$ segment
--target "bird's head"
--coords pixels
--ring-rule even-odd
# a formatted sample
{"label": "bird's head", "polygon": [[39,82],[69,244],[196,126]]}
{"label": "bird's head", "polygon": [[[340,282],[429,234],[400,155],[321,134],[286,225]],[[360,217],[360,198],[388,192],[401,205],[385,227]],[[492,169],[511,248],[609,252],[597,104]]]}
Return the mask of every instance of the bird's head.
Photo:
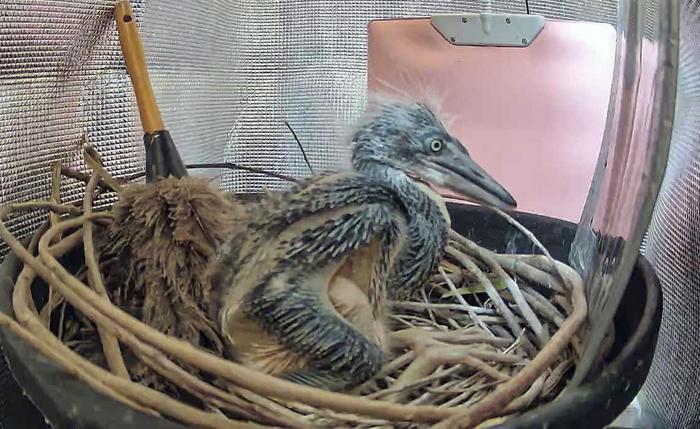
{"label": "bird's head", "polygon": [[357,128],[353,136],[354,145],[352,157],[353,167],[359,171],[366,171],[373,168],[391,168],[400,170],[413,179],[438,187],[444,187],[468,200],[484,205],[507,209],[515,208],[517,204],[511,194],[474,161],[460,141],[449,133],[433,111],[426,104],[418,102],[389,102],[374,106]]}

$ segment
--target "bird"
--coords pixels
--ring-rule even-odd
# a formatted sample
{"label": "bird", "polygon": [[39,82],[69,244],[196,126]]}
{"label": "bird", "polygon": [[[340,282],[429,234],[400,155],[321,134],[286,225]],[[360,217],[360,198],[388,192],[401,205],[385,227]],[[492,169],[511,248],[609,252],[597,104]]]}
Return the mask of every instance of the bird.
{"label": "bird", "polygon": [[436,270],[445,250],[451,221],[445,203],[436,188],[445,188],[473,202],[506,209],[516,208],[516,202],[510,193],[473,160],[464,145],[452,135],[427,103],[412,99],[372,103],[351,133],[352,143],[351,170],[319,173],[283,191],[268,195],[258,204],[249,205],[244,228],[229,237],[219,249],[212,281],[219,297],[215,312],[223,340],[231,357],[252,368],[297,383],[333,391],[345,391],[355,388],[379,372],[388,355],[387,328],[387,301],[416,293]]}

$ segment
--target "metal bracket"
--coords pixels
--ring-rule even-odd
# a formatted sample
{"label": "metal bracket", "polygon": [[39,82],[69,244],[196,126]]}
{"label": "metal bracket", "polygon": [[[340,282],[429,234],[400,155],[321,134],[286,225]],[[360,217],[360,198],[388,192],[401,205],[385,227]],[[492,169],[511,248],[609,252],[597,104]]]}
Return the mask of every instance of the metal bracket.
{"label": "metal bracket", "polygon": [[454,45],[473,46],[528,47],[545,26],[545,18],[539,15],[484,13],[469,13],[467,14],[449,14],[435,15],[431,17],[431,24],[444,38]]}

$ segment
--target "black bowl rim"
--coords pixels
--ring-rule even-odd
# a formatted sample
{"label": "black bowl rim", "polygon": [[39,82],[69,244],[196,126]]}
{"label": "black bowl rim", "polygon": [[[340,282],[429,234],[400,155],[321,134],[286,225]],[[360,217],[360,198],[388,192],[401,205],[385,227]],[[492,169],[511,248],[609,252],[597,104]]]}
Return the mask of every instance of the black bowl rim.
{"label": "black bowl rim", "polygon": [[[553,402],[544,404],[521,415],[510,418],[496,427],[503,429],[542,427],[560,427],[552,422],[568,421],[567,427],[593,428],[606,426],[630,403],[646,377],[653,355],[661,317],[661,287],[655,272],[647,260],[640,254],[632,274],[639,273],[645,285],[646,303],[641,320],[630,338],[620,352],[593,381],[563,395]],[[176,422],[143,414],[103,395],[100,407],[89,397],[96,393],[90,387],[69,375],[56,365],[37,353],[19,338],[4,329],[0,329],[0,343],[7,354],[4,359],[9,365],[15,378],[24,391],[32,391],[32,401],[54,428],[64,427],[98,427],[122,428],[121,423],[126,423],[126,427],[150,427],[154,429],[173,429],[186,427]],[[85,426],[74,420],[68,420],[60,406],[63,402],[54,400],[49,393],[60,395],[65,390],[75,392],[78,399],[84,399],[78,404],[85,418]],[[0,283],[13,283],[19,269],[19,261],[15,254],[9,253],[0,267]],[[31,361],[31,367],[44,366],[44,375],[64,384],[51,392],[38,387],[47,385],[25,365],[18,364],[21,356]],[[563,223],[574,226],[571,222],[545,216],[527,213],[517,213],[517,218]],[[488,210],[477,206],[466,206],[449,203],[448,206],[460,212],[460,208],[479,213]],[[6,303],[0,302],[1,310],[12,313],[9,297]],[[634,368],[635,379],[624,377],[630,367]],[[606,410],[597,416],[591,416],[590,409]],[[104,415],[111,415],[109,422],[104,419]],[[6,294],[0,290],[3,299]]]}
{"label": "black bowl rim", "polygon": [[[652,266],[644,256],[639,255],[633,273],[642,276],[645,287],[645,302],[639,324],[617,355],[591,380],[574,389],[565,392],[554,401],[544,404],[493,427],[501,429],[550,428],[560,427],[573,428],[602,428],[611,423],[632,401],[641,388],[648,374],[653,358],[662,317],[662,295],[660,282]],[[592,415],[591,410],[602,410]]]}

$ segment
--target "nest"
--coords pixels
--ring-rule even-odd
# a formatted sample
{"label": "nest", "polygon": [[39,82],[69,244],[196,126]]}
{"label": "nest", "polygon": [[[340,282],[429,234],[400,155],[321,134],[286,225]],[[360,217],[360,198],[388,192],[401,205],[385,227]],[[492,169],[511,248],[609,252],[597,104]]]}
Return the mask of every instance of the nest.
{"label": "nest", "polygon": [[[79,205],[61,204],[58,192],[59,170],[56,166],[51,200],[10,204],[0,211],[1,221],[14,211],[47,210],[50,216],[25,248],[0,222],[0,234],[24,264],[13,291],[15,320],[0,312],[0,323],[36,348],[39,352],[99,392],[147,414],[163,416],[191,426],[217,429],[238,427],[251,423],[297,428],[328,427],[470,427],[512,415],[552,399],[561,392],[580,354],[579,331],[587,313],[582,281],[573,269],[553,259],[531,234],[542,255],[496,254],[451,231],[447,252],[441,267],[418,297],[402,302],[391,302],[391,357],[377,376],[348,394],[325,392],[265,375],[223,358],[221,348],[206,308],[210,299],[207,272],[221,233],[236,226],[197,217],[204,209],[188,203],[163,216],[193,218],[197,227],[176,232],[151,223],[137,228],[161,228],[160,236],[179,245],[175,261],[195,257],[201,279],[188,289],[185,276],[180,282],[139,275],[154,269],[135,264],[132,272],[113,262],[125,253],[136,261],[157,250],[135,248],[129,240],[108,239],[112,247],[101,243],[118,222],[131,222],[120,208],[139,204],[127,198],[131,185],[124,186],[106,174],[95,155],[86,157],[94,172],[90,176],[64,170],[63,174],[86,181],[85,200]],[[96,193],[116,190],[121,201],[110,210],[92,210]],[[75,270],[63,265],[61,257],[81,246],[85,254],[82,269]],[[38,277],[48,285],[48,301],[40,307],[36,288],[30,287]],[[219,199],[209,196],[204,205],[223,204],[222,210],[234,210]],[[111,282],[125,285],[120,289],[110,289]]]}

